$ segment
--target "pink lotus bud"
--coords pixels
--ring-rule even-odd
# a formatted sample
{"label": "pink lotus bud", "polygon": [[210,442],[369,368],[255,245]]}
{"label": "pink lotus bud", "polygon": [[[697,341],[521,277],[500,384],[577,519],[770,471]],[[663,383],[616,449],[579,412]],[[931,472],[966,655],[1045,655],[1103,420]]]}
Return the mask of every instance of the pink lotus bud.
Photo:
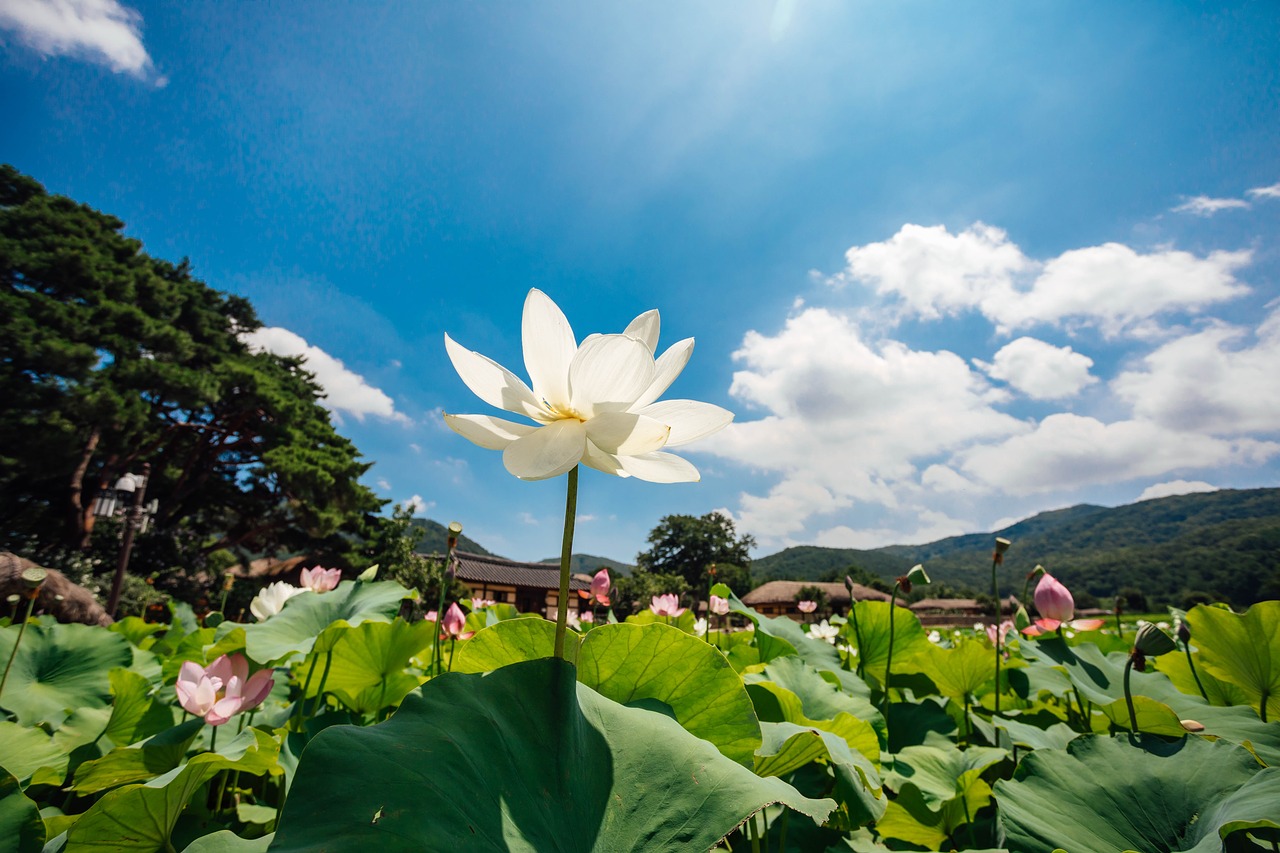
{"label": "pink lotus bud", "polygon": [[817,607],[817,603],[809,600],[802,600],[797,603],[797,607],[799,611],[806,614],[813,613]]}
{"label": "pink lotus bud", "polygon": [[1060,623],[1069,622],[1074,618],[1074,600],[1069,590],[1052,576],[1046,572],[1040,580],[1034,592],[1034,601],[1037,609],[1042,619],[1055,621]]}
{"label": "pink lotus bud", "polygon": [[726,598],[722,598],[718,596],[711,595],[709,599],[709,609],[712,614],[724,616],[729,612],[729,602]]}
{"label": "pink lotus bud", "polygon": [[594,614],[590,611],[583,611],[579,617],[581,622],[590,623],[594,623]]}
{"label": "pink lotus bud", "polygon": [[463,631],[466,619],[465,615],[456,603],[451,603],[445,614],[442,624],[444,634],[455,638],[466,639],[463,635]]}
{"label": "pink lotus bud", "polygon": [[341,580],[341,570],[336,568],[325,569],[317,565],[310,569],[302,569],[300,580],[300,587],[319,593],[327,592],[336,588]]}
{"label": "pink lotus bud", "polygon": [[601,568],[594,576],[591,583],[590,594],[591,598],[603,606],[610,606],[610,601],[609,594],[611,583],[609,574],[607,569]]}

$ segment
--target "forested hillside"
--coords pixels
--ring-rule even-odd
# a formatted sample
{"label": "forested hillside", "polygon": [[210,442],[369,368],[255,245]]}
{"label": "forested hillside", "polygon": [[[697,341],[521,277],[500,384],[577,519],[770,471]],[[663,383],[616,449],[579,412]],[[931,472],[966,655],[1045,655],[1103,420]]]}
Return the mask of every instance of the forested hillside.
{"label": "forested hillside", "polygon": [[991,543],[996,535],[1013,540],[1002,574],[1002,593],[1021,592],[1023,574],[1040,563],[1074,589],[1105,597],[1128,585],[1141,589],[1152,603],[1178,603],[1187,592],[1203,591],[1241,605],[1280,596],[1280,489],[1256,489],[1176,496],[1112,508],[1083,505],[1040,514],[994,533],[953,537],[918,546],[891,546],[870,551],[800,546],[754,561],[752,568],[756,582],[777,578],[835,579],[852,564],[887,579],[922,561],[934,579],[985,590],[989,584]]}

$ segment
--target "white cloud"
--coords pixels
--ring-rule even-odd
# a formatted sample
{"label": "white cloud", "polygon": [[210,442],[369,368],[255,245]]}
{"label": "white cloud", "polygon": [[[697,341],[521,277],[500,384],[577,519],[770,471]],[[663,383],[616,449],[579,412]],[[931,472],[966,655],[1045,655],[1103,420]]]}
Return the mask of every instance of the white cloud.
{"label": "white cloud", "polygon": [[381,478],[376,481],[376,485],[384,492],[391,490],[391,484],[385,478]]}
{"label": "white cloud", "polygon": [[[142,42],[141,31],[142,17],[138,12],[113,0],[4,0],[0,5],[0,28],[15,32],[20,40],[44,56],[72,55],[82,57],[105,65],[115,72],[127,73],[140,78],[148,76],[152,69],[152,61]],[[156,83],[164,85],[161,77]]]}
{"label": "white cloud", "polygon": [[1188,198],[1184,203],[1170,209],[1175,213],[1186,213],[1198,216],[1207,217],[1212,216],[1221,211],[1235,209],[1247,209],[1251,206],[1246,200],[1231,198],[1214,198],[1203,195]]}
{"label": "white cloud", "polygon": [[392,399],[379,389],[370,385],[359,375],[346,368],[343,363],[318,347],[310,345],[299,335],[281,327],[264,327],[243,336],[249,346],[259,351],[264,350],[283,356],[300,356],[305,358],[305,368],[314,375],[326,395],[320,402],[332,411],[350,414],[362,422],[367,415],[407,424],[411,421],[403,414],[396,411]]}
{"label": "white cloud", "polygon": [[518,512],[518,518],[523,524],[530,525],[538,525],[539,523],[538,519],[533,515],[526,511]]}
{"label": "white cloud", "polygon": [[1270,199],[1280,198],[1280,182],[1269,186],[1253,188],[1247,190],[1247,194],[1252,197]]}
{"label": "white cloud", "polygon": [[412,515],[418,515],[424,513],[435,506],[435,502],[429,502],[424,500],[422,496],[418,494],[414,494],[409,499],[404,502],[406,507],[410,510]]}
{"label": "white cloud", "polygon": [[1203,481],[1174,480],[1153,485],[1145,489],[1138,498],[1139,501],[1178,495],[1218,491],[1218,487]]}
{"label": "white cloud", "polygon": [[783,478],[764,495],[742,494],[736,517],[743,529],[764,540],[781,539],[802,529],[809,517],[864,502],[894,507],[899,492],[918,489],[916,463],[981,440],[1001,439],[1028,429],[1026,424],[991,407],[1001,396],[953,352],[919,352],[893,340],[871,347],[854,324],[824,308],[808,308],[790,319],[776,337],[750,331],[733,357],[746,368],[735,373],[730,394],[766,414],[756,421],[737,421],[702,445],[709,451]]}
{"label": "white cloud", "polygon": [[951,468],[940,464],[934,464],[925,469],[921,476],[921,485],[927,490],[937,493],[967,493],[980,494],[989,491],[985,486],[968,479]]}
{"label": "white cloud", "polygon": [[1175,431],[1148,421],[1132,420],[1106,424],[1094,418],[1060,412],[1044,418],[1033,431],[1012,437],[1000,443],[974,447],[959,454],[962,472],[1001,491],[1017,495],[1064,491],[1081,487],[1153,477],[1181,470],[1194,470],[1234,464],[1257,464],[1280,453],[1280,444],[1246,439],[1228,441],[1202,434]]}
{"label": "white cloud", "polygon": [[1218,435],[1241,435],[1251,433],[1280,434],[1280,311],[1267,318],[1256,330],[1253,346],[1240,345],[1250,334],[1243,328],[1217,323],[1204,330],[1167,343],[1142,359],[1142,368],[1124,372],[1114,379],[1111,386],[1116,396],[1132,405],[1135,417],[1147,419],[1171,429],[1201,431]]}
{"label": "white cloud", "polygon": [[580,514],[576,516],[576,523],[589,523],[598,520],[598,516],[594,514]]}
{"label": "white cloud", "polygon": [[1055,400],[1073,396],[1086,386],[1097,381],[1089,372],[1094,360],[1074,351],[1070,346],[1058,347],[1034,338],[1020,337],[999,350],[990,364],[977,360],[973,361],[992,378],[1004,381],[1031,398],[1041,400]]}
{"label": "white cloud", "polygon": [[972,530],[972,524],[951,518],[944,513],[916,508],[917,525],[907,529],[900,529],[884,527],[865,529],[854,529],[846,525],[840,525],[820,531],[815,538],[814,544],[822,547],[868,549],[881,547],[888,542],[906,545],[929,543],[940,539],[963,534]]}
{"label": "white cloud", "polygon": [[1117,242],[1071,250],[1044,262],[1029,260],[1001,229],[978,223],[954,236],[943,226],[904,225],[891,240],[848,249],[846,270],[829,280],[837,288],[852,282],[871,287],[878,295],[897,298],[906,312],[929,320],[977,309],[1004,333],[1038,324],[1059,325],[1069,321],[1096,326],[1109,336],[1149,332],[1152,318],[1171,311],[1191,311],[1244,294],[1248,289],[1234,278],[1235,270],[1251,262],[1251,252],[1214,252],[1203,258],[1170,248],[1143,254]]}

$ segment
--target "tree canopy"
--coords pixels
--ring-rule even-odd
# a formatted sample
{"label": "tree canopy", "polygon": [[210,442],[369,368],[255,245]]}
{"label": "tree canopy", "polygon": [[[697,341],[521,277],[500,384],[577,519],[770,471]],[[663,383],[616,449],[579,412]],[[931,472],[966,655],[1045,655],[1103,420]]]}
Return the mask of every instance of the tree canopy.
{"label": "tree canopy", "polygon": [[639,570],[652,573],[679,575],[695,590],[707,587],[707,571],[714,565],[717,569],[717,579],[743,591],[749,588],[750,549],[756,544],[750,535],[737,536],[733,521],[723,513],[711,512],[702,516],[680,515],[665,516],[649,535],[650,548],[636,556]]}
{"label": "tree canopy", "polygon": [[194,277],[186,260],[175,264],[146,254],[140,242],[124,235],[122,221],[65,197],[47,193],[40,184],[8,165],[0,167],[0,399],[0,536],[33,555],[94,547],[92,497],[125,473],[153,466],[146,497],[160,502],[152,533],[139,542],[134,558],[140,569],[197,568],[206,555],[229,548],[239,555],[307,552],[340,563],[350,559],[382,502],[357,480],[369,468],[352,443],[337,433],[320,401],[323,392],[300,360],[251,349],[242,337],[261,325],[248,300],[214,290]]}

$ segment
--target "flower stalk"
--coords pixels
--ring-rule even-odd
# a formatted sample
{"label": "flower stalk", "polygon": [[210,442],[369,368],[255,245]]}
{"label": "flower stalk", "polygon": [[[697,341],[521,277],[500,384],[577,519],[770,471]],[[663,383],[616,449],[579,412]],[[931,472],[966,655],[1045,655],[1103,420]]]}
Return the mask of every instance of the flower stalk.
{"label": "flower stalk", "polygon": [[37,567],[32,567],[24,570],[20,576],[25,587],[23,596],[27,598],[28,604],[16,639],[2,676],[0,676],[0,696],[2,696],[5,684],[30,619],[41,587],[47,575],[44,569]]}
{"label": "flower stalk", "polygon": [[565,650],[565,638],[567,626],[570,568],[573,540],[576,518],[579,466],[575,466],[567,473],[566,510],[562,543],[554,652],[555,657],[567,661]]}
{"label": "flower stalk", "polygon": [[1003,556],[1011,544],[1010,540],[998,537],[995,542],[992,558],[991,581],[995,612],[994,621],[997,626],[995,637],[995,679],[994,712],[996,716],[1000,716],[1001,683],[1000,679],[1002,634],[998,627],[1002,616],[1002,609],[998,586],[997,570],[1003,562]]}

